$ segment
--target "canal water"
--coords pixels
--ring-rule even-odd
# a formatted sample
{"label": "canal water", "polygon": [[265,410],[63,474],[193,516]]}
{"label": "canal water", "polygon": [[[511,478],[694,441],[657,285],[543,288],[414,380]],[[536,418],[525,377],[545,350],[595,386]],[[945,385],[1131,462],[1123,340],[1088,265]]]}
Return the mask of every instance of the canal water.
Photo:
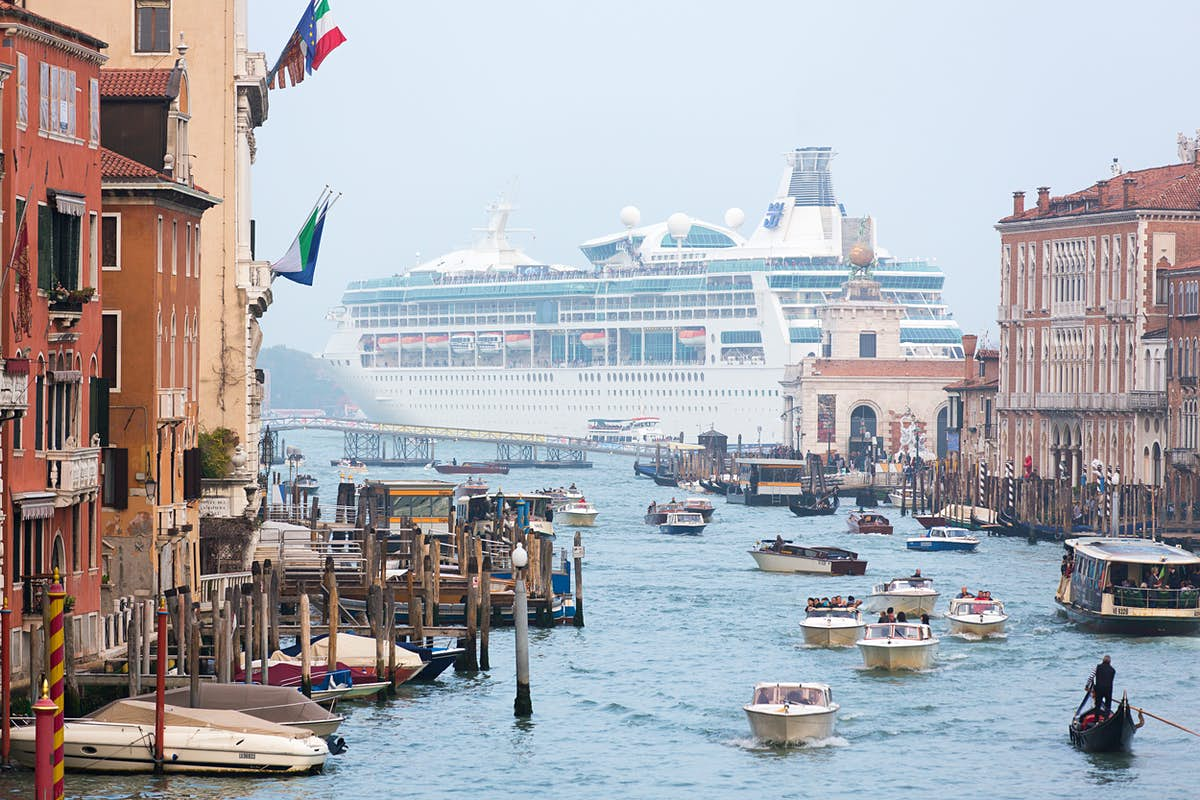
{"label": "canal water", "polygon": [[[511,628],[492,633],[492,671],[464,677],[448,673],[435,685],[404,687],[390,703],[345,706],[348,753],[330,759],[324,774],[283,779],[68,775],[68,797],[230,799],[412,797],[723,798],[913,796],[963,796],[988,798],[1181,797],[1193,780],[1186,767],[1200,752],[1200,740],[1151,720],[1137,733],[1131,755],[1085,755],[1070,748],[1066,728],[1091,668],[1108,652],[1117,670],[1117,693],[1127,689],[1134,703],[1193,728],[1200,728],[1200,697],[1194,681],[1200,638],[1125,638],[1085,633],[1057,616],[1053,600],[1062,549],[1053,544],[987,537],[975,554],[907,552],[903,539],[920,528],[896,509],[883,508],[896,526],[895,536],[856,536],[845,532],[846,505],[836,518],[799,520],[783,509],[731,506],[719,501],[714,523],[699,537],[671,537],[641,523],[646,505],[679,493],[633,477],[630,459],[598,457],[592,470],[524,471],[493,477],[492,486],[514,491],[575,482],[601,510],[596,528],[585,530],[586,627],[531,631],[532,720],[513,720],[514,652]],[[921,674],[865,672],[857,649],[807,649],[798,628],[807,595],[866,595],[872,583],[919,568],[937,582],[940,612],[959,587],[985,588],[1006,602],[1011,618],[1005,640],[969,641],[945,635],[944,619],[932,623],[941,640],[935,669]],[[774,748],[753,742],[742,710],[756,681],[827,681],[841,706],[835,737],[808,748]],[[747,552],[753,541],[779,534],[808,543],[850,547],[869,560],[866,577],[842,578],[761,573]],[[290,434],[287,443],[301,446],[328,502],[332,500],[341,435],[324,433]],[[0,798],[32,797],[31,772],[0,774]],[[420,469],[370,470],[371,478],[425,478],[437,475]],[[441,447],[440,457],[488,458],[486,447]]]}

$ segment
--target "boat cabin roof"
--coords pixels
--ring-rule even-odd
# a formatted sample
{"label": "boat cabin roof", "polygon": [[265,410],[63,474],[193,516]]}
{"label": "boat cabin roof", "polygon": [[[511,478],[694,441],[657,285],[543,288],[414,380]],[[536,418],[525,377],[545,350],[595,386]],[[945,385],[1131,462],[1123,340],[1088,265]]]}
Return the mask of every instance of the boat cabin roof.
{"label": "boat cabin roof", "polygon": [[1147,539],[1131,538],[1089,538],[1070,539],[1065,544],[1079,554],[1103,561],[1115,561],[1124,563],[1194,565],[1200,564],[1200,557],[1181,548],[1164,544]]}
{"label": "boat cabin roof", "polygon": [[858,554],[852,551],[835,547],[794,545],[791,540],[785,540],[779,550],[775,550],[775,540],[762,540],[759,544],[759,550],[777,552],[783,555],[801,556],[829,560],[857,560]]}
{"label": "boat cabin roof", "polygon": [[1004,607],[1002,601],[974,598],[950,598],[950,613],[1003,613]]}
{"label": "boat cabin roof", "polygon": [[894,578],[890,580],[885,584],[878,585],[877,589],[882,588],[886,590],[913,588],[932,589],[933,583],[933,578],[921,576],[919,577],[912,577]]}
{"label": "boat cabin roof", "polygon": [[928,625],[917,623],[873,623],[866,626],[865,639],[891,639],[924,640],[932,639],[932,633]]}
{"label": "boat cabin roof", "polygon": [[933,526],[928,531],[928,537],[933,538],[963,537],[972,538],[969,530],[963,528],[947,526]]}
{"label": "boat cabin roof", "polygon": [[667,524],[688,523],[703,523],[703,515],[693,512],[672,512],[667,514]]}
{"label": "boat cabin roof", "polygon": [[831,689],[827,684],[813,683],[757,683],[754,690],[753,704],[760,705],[790,704],[799,705],[829,705],[831,698]]}

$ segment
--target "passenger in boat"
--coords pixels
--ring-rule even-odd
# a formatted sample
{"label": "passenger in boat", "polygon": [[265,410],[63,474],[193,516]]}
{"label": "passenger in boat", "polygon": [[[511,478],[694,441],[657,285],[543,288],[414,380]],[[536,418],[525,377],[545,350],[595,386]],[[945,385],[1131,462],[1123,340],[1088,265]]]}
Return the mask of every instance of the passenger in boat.
{"label": "passenger in boat", "polygon": [[777,536],[772,546],[772,550],[775,552],[782,552],[784,541],[781,535],[777,535]]}
{"label": "passenger in boat", "polygon": [[920,578],[922,577],[920,568],[916,568],[912,576],[910,577],[915,578]]}
{"label": "passenger in boat", "polygon": [[930,624],[930,619],[928,613],[923,613],[921,616],[921,624],[927,626]]}
{"label": "passenger in boat", "polygon": [[1093,695],[1096,709],[1103,707],[1105,712],[1111,712],[1111,706],[1115,669],[1111,664],[1111,659],[1110,655],[1105,655],[1102,660],[1093,671]]}
{"label": "passenger in boat", "polygon": [[861,605],[862,601],[860,600],[856,600],[854,596],[848,595],[846,602],[846,607],[853,609],[857,609]]}
{"label": "passenger in boat", "polygon": [[889,614],[885,611],[880,613],[877,623],[881,624],[885,624],[894,621],[889,619]]}
{"label": "passenger in boat", "polygon": [[904,623],[908,621],[907,617],[905,612],[901,611],[896,616],[895,621],[899,623]]}
{"label": "passenger in boat", "polygon": [[974,596],[972,594],[966,586],[963,586],[957,598],[971,598]]}
{"label": "passenger in boat", "polygon": [[897,621],[897,619],[893,607],[888,607],[886,613],[888,618],[886,622],[893,623]]}

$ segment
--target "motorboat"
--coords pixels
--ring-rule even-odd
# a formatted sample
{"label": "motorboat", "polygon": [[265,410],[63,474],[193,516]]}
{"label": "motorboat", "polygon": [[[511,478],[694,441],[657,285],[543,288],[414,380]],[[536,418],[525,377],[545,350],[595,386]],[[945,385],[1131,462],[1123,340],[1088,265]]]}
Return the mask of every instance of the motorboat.
{"label": "motorboat", "polygon": [[554,510],[554,522],[573,527],[589,527],[594,526],[598,511],[594,505],[581,498],[580,500],[562,505]]}
{"label": "motorboat", "polygon": [[700,513],[705,523],[711,523],[715,508],[711,502],[705,499],[697,497],[688,497],[683,504],[683,509],[688,512]]}
{"label": "motorboat", "polygon": [[872,613],[880,613],[892,608],[895,613],[903,612],[909,616],[918,617],[922,614],[931,614],[938,598],[938,593],[933,587],[933,579],[918,575],[905,578],[895,578],[885,583],[875,585],[863,604],[863,610]]}
{"label": "motorboat", "polygon": [[[336,657],[339,668],[349,669],[354,685],[383,681],[383,677],[376,674],[377,659],[375,638],[339,632],[336,643]],[[419,655],[399,646],[394,646],[396,671],[394,678],[395,686],[404,683],[416,676],[425,666]],[[290,647],[281,649],[272,654],[268,663],[268,672],[275,665],[290,664],[299,668],[301,661],[300,644],[296,643]],[[310,655],[313,664],[327,664],[329,655],[329,638],[327,633],[311,638]],[[383,655],[384,666],[388,666],[391,660],[385,644]],[[271,681],[275,682],[275,677],[269,675]]]}
{"label": "motorboat", "polygon": [[1123,752],[1129,750],[1134,735],[1141,722],[1134,723],[1127,697],[1123,695],[1117,709],[1111,713],[1105,712],[1097,706],[1091,707],[1088,711],[1076,714],[1069,725],[1069,736],[1073,745],[1086,752]]}
{"label": "motorboat", "polygon": [[868,512],[860,509],[849,514],[847,520],[847,527],[851,533],[870,534],[879,534],[892,535],[893,527],[889,520],[883,515],[875,512]]}
{"label": "motorboat", "polygon": [[663,524],[666,520],[669,514],[685,511],[683,504],[672,500],[671,502],[662,504],[652,503],[647,509],[644,519],[645,524],[657,526]]}
{"label": "motorboat", "polygon": [[433,468],[441,474],[465,474],[469,475],[482,474],[508,474],[510,468],[506,465],[494,462],[454,462],[450,463],[434,463]]}
{"label": "motorboat", "polygon": [[[306,729],[318,737],[325,738],[335,733],[345,717],[330,711],[319,703],[299,693],[295,688],[279,686],[264,686],[260,684],[200,682],[197,708],[213,710],[233,710],[286,727]],[[164,695],[166,704],[181,707],[191,707],[191,694],[188,686],[166,690]],[[157,697],[154,692],[136,696],[131,699],[153,703]]]}
{"label": "motorboat", "polygon": [[947,616],[950,632],[957,634],[969,634],[982,637],[1003,634],[1008,617],[1001,601],[991,599],[965,597],[951,599]]}
{"label": "motorboat", "polygon": [[399,646],[420,656],[425,665],[422,670],[410,681],[416,683],[426,683],[434,681],[448,668],[455,663],[458,656],[466,652],[464,648],[453,646],[429,646],[406,642],[398,642]]}
{"label": "motorboat", "polygon": [[748,719],[752,735],[760,741],[775,744],[799,744],[827,739],[833,735],[839,705],[832,701],[832,693],[829,685],[818,683],[757,683],[755,687],[751,702],[743,707]]}
{"label": "motorboat", "polygon": [[869,668],[891,670],[922,670],[932,667],[938,642],[928,625],[917,623],[898,622],[894,623],[873,623],[866,626],[864,636],[856,644],[862,654],[865,666]]}
{"label": "motorboat", "polygon": [[[364,669],[354,670],[340,662],[334,670],[328,670],[326,664],[315,659],[310,667],[311,698],[319,702],[366,699],[378,694],[390,685],[387,681],[374,680],[373,668],[369,676]],[[267,660],[269,686],[284,687],[295,690],[300,689],[303,683],[302,666],[299,659],[283,656],[277,651],[275,656]],[[256,659],[251,662],[251,681],[261,684],[261,660]],[[234,673],[235,682],[244,680],[244,671],[240,669]],[[356,671],[359,677],[354,677]]]}
{"label": "motorboat", "polygon": [[816,607],[808,610],[805,619],[799,622],[807,645],[822,647],[852,647],[862,636],[864,629],[864,622],[860,611],[856,608],[824,608]]}
{"label": "motorboat", "polygon": [[750,553],[761,570],[771,572],[797,572],[834,575],[861,575],[865,573],[867,562],[858,558],[858,553],[835,547],[798,545],[789,540],[761,540]]}
{"label": "motorboat", "polygon": [[672,512],[667,515],[663,523],[659,525],[660,532],[671,534],[700,534],[706,526],[701,514],[690,512]]}
{"label": "motorboat", "polygon": [[928,529],[924,535],[908,538],[906,542],[906,547],[911,550],[932,551],[974,551],[979,544],[979,539],[963,528],[943,526],[935,526]]}
{"label": "motorboat", "polygon": [[887,494],[889,504],[899,508],[903,507],[909,509],[915,508],[915,503],[916,493],[910,488],[903,489],[894,489]]}
{"label": "motorboat", "polygon": [[[330,753],[327,743],[307,729],[281,725],[235,710],[200,709],[166,705],[164,711],[162,771],[169,773],[282,773],[320,770]],[[147,773],[155,770],[154,750],[156,703],[142,700],[118,700],[86,718],[64,722],[64,761],[67,771]],[[19,763],[30,768],[35,765],[35,725],[11,728],[11,755]]]}
{"label": "motorboat", "polygon": [[471,497],[475,496],[486,495],[489,487],[485,481],[471,476],[468,480],[458,485],[455,492],[455,497]]}

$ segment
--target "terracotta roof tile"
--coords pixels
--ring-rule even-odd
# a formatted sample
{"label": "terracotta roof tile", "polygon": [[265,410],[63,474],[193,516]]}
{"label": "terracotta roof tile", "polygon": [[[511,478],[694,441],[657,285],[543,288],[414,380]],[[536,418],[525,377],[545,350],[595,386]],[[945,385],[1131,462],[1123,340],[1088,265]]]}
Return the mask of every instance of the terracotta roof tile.
{"label": "terracotta roof tile", "polygon": [[1051,198],[1048,208],[1043,211],[1035,205],[1027,208],[1020,214],[1005,216],[1000,222],[1011,222],[1072,216],[1125,209],[1124,181],[1132,180],[1129,209],[1200,210],[1200,165],[1192,163],[1180,163],[1121,173],[1107,180],[1104,202],[1100,202],[1099,182],[1081,190]]}
{"label": "terracotta roof tile", "polygon": [[170,180],[166,176],[143,164],[118,153],[102,147],[100,151],[101,173],[103,179],[143,179]]}
{"label": "terracotta roof tile", "polygon": [[115,98],[173,98],[178,91],[177,85],[172,89],[172,77],[175,69],[101,69],[100,93],[102,97]]}

